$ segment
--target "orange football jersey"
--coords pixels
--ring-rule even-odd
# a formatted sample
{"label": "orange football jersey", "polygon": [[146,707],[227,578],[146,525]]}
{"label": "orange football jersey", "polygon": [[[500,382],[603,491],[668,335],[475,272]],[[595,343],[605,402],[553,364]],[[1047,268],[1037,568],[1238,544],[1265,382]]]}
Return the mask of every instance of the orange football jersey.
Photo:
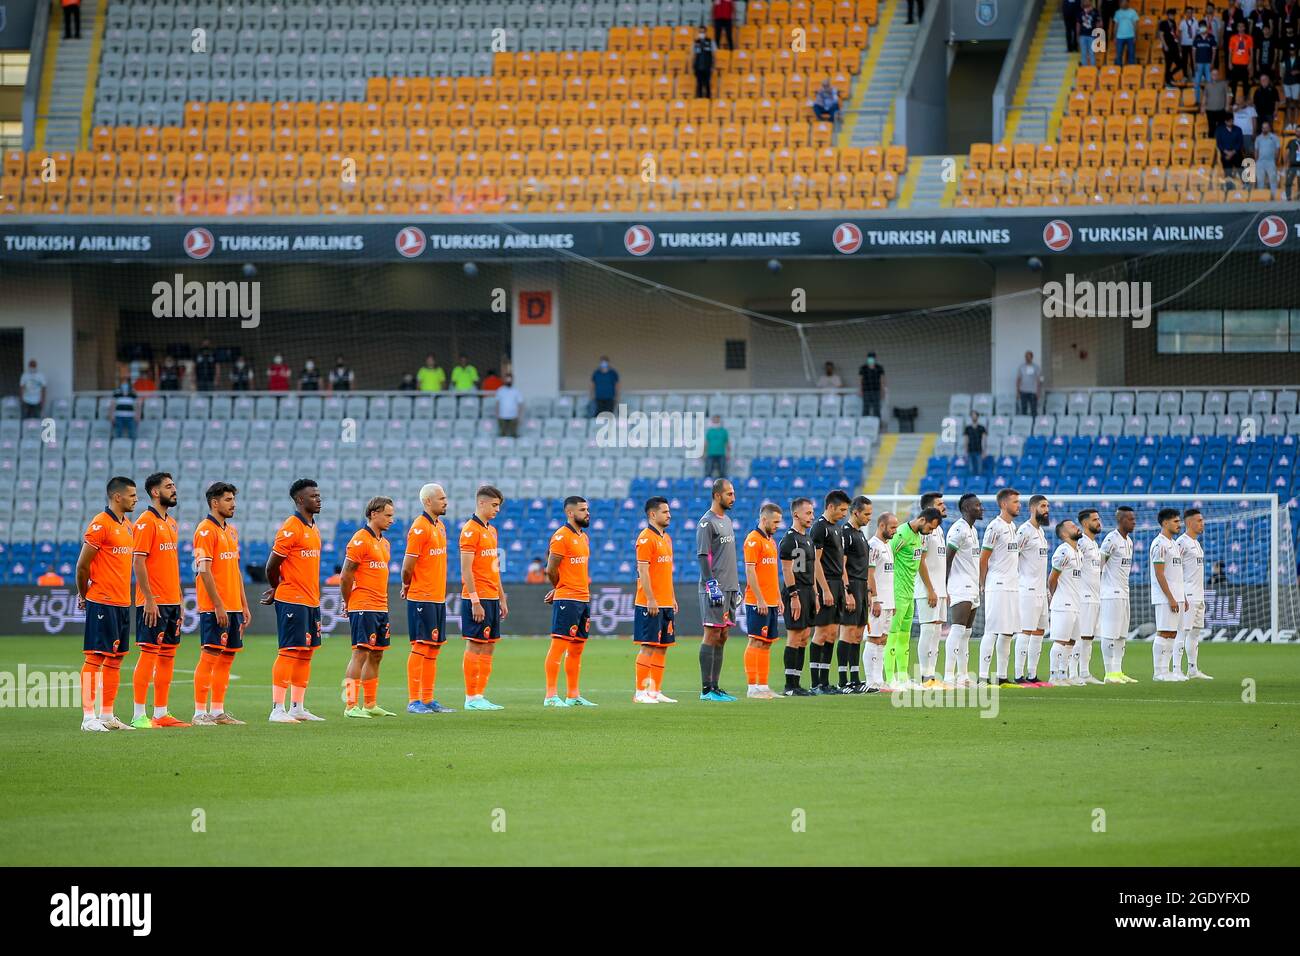
{"label": "orange football jersey", "polygon": [[558,580],[554,593],[554,599],[588,601],[590,596],[589,567],[590,546],[587,535],[566,523],[552,535],[549,552],[560,557]]}
{"label": "orange football jersey", "polygon": [[134,545],[133,540],[133,526],[129,517],[120,519],[110,511],[106,510],[96,516],[88,525],[83,540],[97,550],[91,561],[89,577],[85,599],[96,603],[124,607],[132,606],[131,580]]}
{"label": "orange football jersey", "polygon": [[[193,542],[194,567],[197,573],[210,563],[210,568],[218,594],[226,611],[243,612],[243,580],[239,557],[238,536],[235,527],[227,522],[224,526],[208,515],[196,527]],[[197,609],[201,612],[214,611],[214,603],[201,577],[197,579],[196,586]]]}
{"label": "orange football jersey", "polygon": [[[744,564],[755,564],[757,583],[765,604],[772,606],[778,605],[782,602],[778,585],[778,549],[776,539],[756,528],[746,537],[744,545]],[[755,581],[746,580],[745,603],[757,605],[757,595],[754,590]]]}
{"label": "orange football jersey", "polygon": [[[463,526],[459,541],[460,552],[473,552],[472,565],[472,577],[475,592],[480,600],[500,598],[500,577],[498,559],[498,542],[496,528],[484,523],[475,515]],[[468,597],[470,593],[462,584],[461,597]]]}
{"label": "orange football jersey", "polygon": [[[151,505],[135,524],[134,537],[134,554],[145,556],[145,567],[149,583],[155,599],[159,605],[179,605],[182,601],[178,546],[179,529],[176,520],[169,515],[165,518]],[[144,606],[145,598],[137,580],[136,605]]]}
{"label": "orange football jersey", "polygon": [[299,514],[295,513],[285,520],[278,532],[273,547],[274,552],[282,556],[283,560],[279,568],[279,580],[274,597],[278,601],[309,606],[318,606],[320,602],[320,571],[321,539],[319,530],[314,521],[310,524],[305,523]]}
{"label": "orange football jersey", "polygon": [[353,535],[346,550],[346,558],[357,565],[353,577],[354,584],[347,603],[347,611],[365,611],[386,612],[388,608],[388,589],[390,550],[389,542],[366,526]]}
{"label": "orange football jersey", "polygon": [[446,530],[441,520],[422,511],[413,522],[407,536],[406,555],[416,558],[407,595],[408,600],[441,603],[446,601],[447,567],[447,547]]}
{"label": "orange football jersey", "polygon": [[[673,582],[673,548],[670,535],[647,526],[638,535],[636,542],[636,558],[638,563],[647,562],[649,566],[649,575],[651,586],[657,605],[670,607],[675,600]],[[635,602],[639,606],[647,606],[647,596],[642,586],[639,573]]]}

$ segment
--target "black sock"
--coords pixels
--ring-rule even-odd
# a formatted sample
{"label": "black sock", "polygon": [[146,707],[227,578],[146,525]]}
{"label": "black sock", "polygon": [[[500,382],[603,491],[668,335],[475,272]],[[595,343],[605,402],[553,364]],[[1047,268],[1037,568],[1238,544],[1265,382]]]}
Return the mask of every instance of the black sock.
{"label": "black sock", "polygon": [[829,687],[831,683],[832,660],[835,654],[834,644],[828,643],[821,644],[821,683],[823,687]]}
{"label": "black sock", "polygon": [[836,650],[839,686],[844,687],[850,682],[849,672],[853,645],[845,641],[839,641],[836,646]]}
{"label": "black sock", "polygon": [[787,689],[799,687],[804,660],[804,649],[786,645],[784,652],[784,664],[786,673],[785,684]]}
{"label": "black sock", "polygon": [[719,689],[720,676],[723,664],[725,644],[719,644],[714,647],[713,665],[710,678],[711,686],[715,689]]}
{"label": "black sock", "polygon": [[862,643],[848,643],[848,649],[849,682],[854,685],[861,683],[861,665]]}
{"label": "black sock", "polygon": [[699,658],[702,686],[702,693],[708,693],[712,687],[711,683],[713,672],[713,665],[714,645],[702,642],[700,647]]}

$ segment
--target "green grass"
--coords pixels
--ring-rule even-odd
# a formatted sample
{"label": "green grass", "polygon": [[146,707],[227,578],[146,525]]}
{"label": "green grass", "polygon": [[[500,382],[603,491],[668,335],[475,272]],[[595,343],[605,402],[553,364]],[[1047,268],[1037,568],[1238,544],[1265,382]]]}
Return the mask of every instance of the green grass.
{"label": "green grass", "polygon": [[[76,709],[0,709],[0,863],[5,865],[728,864],[1031,864],[1136,865],[1293,864],[1300,862],[1298,727],[1300,723],[1300,653],[1293,647],[1205,645],[1200,660],[1216,681],[1152,685],[1149,644],[1131,644],[1125,665],[1140,685],[1005,691],[996,719],[981,718],[976,709],[899,709],[883,696],[700,703],[695,641],[670,650],[666,689],[682,703],[651,708],[630,704],[633,650],[627,641],[592,641],[585,656],[583,693],[602,705],[596,710],[541,709],[543,640],[508,639],[498,649],[490,693],[502,712],[348,721],[337,696],[348,647],[336,638],[317,655],[308,705],[329,722],[289,726],[267,724],[274,640],[258,639],[237,660],[228,708],[248,726],[106,734],[81,734]],[[78,667],[80,638],[0,638],[0,671]],[[380,702],[394,711],[404,706],[406,648],[394,647],[385,666]],[[460,641],[452,641],[441,660],[439,697],[461,706]],[[191,639],[179,656],[173,712],[188,718],[195,647]],[[740,640],[728,645],[724,687],[744,691]],[[130,717],[129,663],[116,713]],[[1241,702],[1245,678],[1256,681],[1257,703]],[[206,814],[206,833],[191,832],[196,807]],[[806,831],[792,830],[795,810],[806,813]],[[1105,812],[1105,832],[1094,832],[1095,810]],[[492,829],[496,811],[505,813],[505,833]]]}

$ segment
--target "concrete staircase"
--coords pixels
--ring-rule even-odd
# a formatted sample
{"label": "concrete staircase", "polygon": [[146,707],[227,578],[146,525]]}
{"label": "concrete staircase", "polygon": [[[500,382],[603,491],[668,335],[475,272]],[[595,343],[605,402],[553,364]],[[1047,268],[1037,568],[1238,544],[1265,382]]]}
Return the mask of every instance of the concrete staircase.
{"label": "concrete staircase", "polygon": [[83,146],[83,118],[88,96],[88,82],[92,71],[97,71],[99,20],[107,0],[81,0],[81,39],[63,40],[62,15],[58,8],[53,11],[46,55],[54,60],[51,83],[43,88],[39,112],[44,118],[44,138],[36,144],[38,149],[53,150],[75,150]]}
{"label": "concrete staircase", "polygon": [[[880,7],[876,35],[871,40],[863,70],[856,83],[866,85],[861,99],[854,98],[854,107],[865,111],[849,118],[852,125],[848,144],[854,147],[889,145],[884,138],[887,128],[891,126],[890,115],[903,76],[914,50],[919,24],[906,25],[906,0],[889,0]],[[933,8],[929,16],[939,15]]]}
{"label": "concrete staircase", "polygon": [[905,208],[939,208],[942,204],[949,185],[943,178],[943,162],[950,157],[940,156],[911,157],[909,163],[904,191],[900,195],[899,206]]}
{"label": "concrete staircase", "polygon": [[1080,55],[1076,52],[1066,52],[1065,27],[1057,4],[1047,4],[1036,28],[1030,51],[1019,78],[1013,108],[1008,118],[1009,141],[1015,143],[1039,143],[1047,141],[1055,131],[1052,127],[1053,117],[1061,102],[1066,85],[1072,82]]}
{"label": "concrete staircase", "polygon": [[876,456],[864,482],[864,493],[884,495],[917,493],[915,485],[919,478],[916,472],[917,460],[921,462],[920,474],[923,475],[928,448],[933,449],[936,437],[933,433],[914,433],[904,434],[890,433],[882,436]]}

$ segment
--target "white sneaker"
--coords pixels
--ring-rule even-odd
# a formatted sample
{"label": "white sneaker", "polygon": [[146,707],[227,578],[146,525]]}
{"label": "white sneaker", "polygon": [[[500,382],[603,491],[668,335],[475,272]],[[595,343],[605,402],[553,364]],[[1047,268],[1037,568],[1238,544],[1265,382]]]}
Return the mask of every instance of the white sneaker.
{"label": "white sneaker", "polygon": [[298,723],[297,719],[281,709],[273,709],[270,714],[269,718],[269,722],[274,723]]}
{"label": "white sneaker", "polygon": [[652,691],[639,691],[634,694],[633,702],[639,704],[658,704],[659,701]]}
{"label": "white sneaker", "polygon": [[214,717],[205,711],[200,713],[195,713],[190,722],[194,726],[215,726],[216,724]]}
{"label": "white sneaker", "polygon": [[669,704],[674,704],[678,702],[677,700],[669,697],[661,691],[649,692],[654,695],[656,703]]}
{"label": "white sneaker", "polygon": [[769,688],[765,687],[756,687],[747,691],[747,698],[768,700],[775,699],[776,695]]}
{"label": "white sneaker", "polygon": [[1080,677],[1085,685],[1099,685],[1103,683],[1103,681],[1094,677],[1093,675],[1089,674]]}
{"label": "white sneaker", "polygon": [[1193,669],[1188,672],[1187,676],[1189,679],[1208,680],[1213,680],[1214,678],[1198,669]]}
{"label": "white sneaker", "polygon": [[1067,680],[1067,683],[1071,686],[1080,687],[1085,686],[1089,683],[1085,678],[1076,676]]}
{"label": "white sneaker", "polygon": [[1189,677],[1185,674],[1176,671],[1171,673],[1172,679],[1176,682],[1185,682],[1189,680]]}
{"label": "white sneaker", "polygon": [[137,729],[128,724],[123,722],[114,715],[110,714],[100,718],[102,725],[109,730],[134,730]]}
{"label": "white sneaker", "polygon": [[955,678],[954,685],[958,687],[966,688],[975,686],[976,682],[966,673]]}
{"label": "white sneaker", "polygon": [[325,718],[317,716],[303,708],[296,708],[289,711],[290,716],[301,722],[324,722]]}
{"label": "white sneaker", "polygon": [[100,719],[92,715],[93,716],[84,717],[81,726],[81,731],[104,732],[108,732],[109,728],[105,727]]}

